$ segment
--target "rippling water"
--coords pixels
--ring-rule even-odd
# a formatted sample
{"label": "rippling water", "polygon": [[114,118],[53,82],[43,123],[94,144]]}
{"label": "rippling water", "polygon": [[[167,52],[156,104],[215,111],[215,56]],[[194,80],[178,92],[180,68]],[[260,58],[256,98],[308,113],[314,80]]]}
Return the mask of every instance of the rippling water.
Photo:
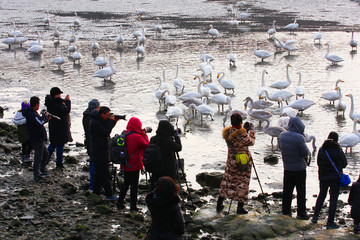
{"label": "rippling water", "polygon": [[[357,3],[350,1],[316,1],[316,7],[309,8],[309,1],[279,1],[251,2],[243,9],[236,10],[237,13],[244,11],[247,6],[253,10],[253,20],[244,24],[241,29],[247,29],[238,35],[227,23],[231,19],[226,12],[226,3],[218,1],[155,1],[101,1],[40,1],[42,2],[16,1],[10,2],[2,0],[0,12],[0,31],[3,39],[11,28],[10,21],[15,21],[19,29],[23,31],[28,30],[27,36],[35,40],[35,31],[40,30],[44,40],[44,49],[41,57],[33,57],[26,52],[26,48],[7,49],[7,45],[1,44],[0,59],[0,105],[9,108],[4,117],[5,121],[10,122],[21,101],[34,95],[39,96],[43,101],[52,86],[58,86],[72,98],[72,129],[74,140],[82,143],[83,135],[81,122],[82,112],[86,109],[88,100],[98,98],[102,105],[107,105],[116,113],[139,117],[145,126],[156,128],[159,119],[165,119],[164,112],[160,111],[154,92],[158,85],[155,77],[162,75],[162,69],[166,69],[166,81],[171,85],[175,75],[176,64],[180,64],[179,76],[185,80],[185,91],[196,90],[197,82],[193,80],[199,66],[201,45],[205,45],[205,51],[215,56],[216,60],[211,63],[214,70],[213,81],[216,82],[216,73],[222,71],[236,83],[235,93],[232,97],[233,109],[243,109],[243,99],[248,96],[256,99],[256,90],[260,86],[262,70],[266,69],[269,74],[265,76],[266,85],[286,78],[285,68],[289,62],[292,66],[288,71],[293,82],[287,90],[294,93],[298,78],[297,72],[302,71],[302,83],[306,90],[305,97],[317,103],[301,115],[308,134],[316,136],[318,149],[330,131],[335,130],[341,135],[352,132],[353,125],[349,116],[350,102],[348,97],[342,97],[347,105],[345,117],[337,116],[335,108],[319,97],[324,93],[334,89],[335,81],[340,78],[346,81],[340,86],[344,95],[350,93],[354,95],[355,111],[359,112],[360,99],[357,93],[359,88],[358,77],[360,73],[358,53],[350,53],[349,41],[352,35],[344,30],[358,30],[354,27],[359,24],[357,17],[359,7]],[[221,137],[223,112],[216,112],[213,122],[206,118],[202,124],[199,119],[193,119],[182,136],[183,150],[180,154],[186,161],[185,169],[194,188],[198,187],[194,176],[200,171],[223,171],[227,153],[226,146]],[[262,159],[270,153],[280,157],[280,153],[276,145],[272,146],[270,142],[271,138],[263,133],[261,127],[256,127],[257,134],[256,145],[252,147],[258,172],[266,192],[279,191],[282,187],[282,160],[276,165],[266,165]],[[266,31],[277,16],[280,20],[277,37],[283,41],[294,39],[299,50],[289,56],[285,53],[276,54],[262,64],[253,54],[253,38],[258,40],[258,48],[274,53],[275,49],[272,42],[267,39]],[[117,72],[113,77],[113,82],[105,85],[102,80],[91,76],[97,69],[93,62],[95,58],[89,51],[94,31],[101,48],[116,57],[114,64]],[[60,47],[68,47],[67,39],[71,33],[69,27],[74,19],[74,11],[78,11],[81,27],[76,29],[76,33],[83,57],[81,65],[74,65],[69,58],[60,71],[50,62],[54,57],[59,56]],[[135,11],[141,8],[145,10],[144,18],[138,25],[146,27],[147,41],[145,58],[137,59],[134,49],[136,43],[132,35],[136,20]],[[318,193],[317,167],[314,161],[308,170],[308,208],[316,200],[311,196]],[[49,9],[51,18],[56,17],[61,35],[60,44],[54,44],[51,39],[53,27],[44,27],[41,22]],[[355,146],[353,154],[348,155],[349,165],[346,170],[354,181],[359,173],[359,146]],[[322,45],[328,41],[331,46],[331,52],[341,56],[345,61],[337,66],[331,66],[325,59],[327,48]],[[234,51],[238,56],[237,68],[230,69],[227,59],[230,40],[234,43]],[[280,29],[292,20],[297,15],[301,30],[294,35]],[[210,23],[219,29],[222,38],[211,40],[206,34]],[[114,40],[118,33],[121,24],[126,43],[122,49],[117,49]],[[314,44],[312,39],[318,26],[324,26],[322,44]],[[154,28],[157,15],[161,20],[164,31],[160,37],[155,35]],[[112,132],[116,134],[126,127],[126,122],[120,121]],[[256,190],[255,194],[260,193],[258,184],[255,179],[251,184],[251,188]],[[184,128],[185,120],[180,118],[179,127]],[[276,124],[278,117],[273,115],[271,125]],[[217,111],[217,105],[210,105]],[[360,35],[356,31],[355,38]],[[179,100],[177,105],[182,106]]]}

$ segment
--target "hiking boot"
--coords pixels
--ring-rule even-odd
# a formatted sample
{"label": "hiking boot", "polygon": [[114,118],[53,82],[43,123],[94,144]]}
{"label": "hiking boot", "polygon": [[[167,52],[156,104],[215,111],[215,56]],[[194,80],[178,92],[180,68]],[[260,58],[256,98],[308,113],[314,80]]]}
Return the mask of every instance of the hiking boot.
{"label": "hiking boot", "polygon": [[40,175],[36,177],[34,177],[34,181],[36,182],[40,182],[45,180],[45,178]]}
{"label": "hiking boot", "polygon": [[122,203],[117,202],[117,208],[120,209],[124,209],[127,207]]}
{"label": "hiking boot", "polygon": [[64,169],[64,165],[62,164],[56,164],[56,169],[60,169],[58,170],[63,169]]}
{"label": "hiking boot", "polygon": [[317,224],[318,221],[318,217],[314,216],[313,217],[311,220],[312,223]]}
{"label": "hiking boot", "polygon": [[141,208],[135,207],[131,207],[130,210],[132,212],[136,212],[140,210],[141,210]]}
{"label": "hiking boot", "polygon": [[219,196],[217,202],[216,210],[217,212],[221,212],[224,208],[224,207],[223,203],[224,199],[223,197]]}
{"label": "hiking boot", "polygon": [[244,208],[244,203],[238,203],[237,209],[236,213],[239,214],[248,214],[248,210],[247,212]]}
{"label": "hiking boot", "polygon": [[118,199],[118,197],[114,196],[105,196],[104,200],[109,201],[117,201]]}
{"label": "hiking boot", "polygon": [[310,216],[306,214],[301,214],[303,215],[297,215],[297,219],[304,220],[309,220],[310,218]]}
{"label": "hiking boot", "polygon": [[339,227],[340,226],[333,222],[331,223],[327,223],[326,228],[327,229],[338,229]]}

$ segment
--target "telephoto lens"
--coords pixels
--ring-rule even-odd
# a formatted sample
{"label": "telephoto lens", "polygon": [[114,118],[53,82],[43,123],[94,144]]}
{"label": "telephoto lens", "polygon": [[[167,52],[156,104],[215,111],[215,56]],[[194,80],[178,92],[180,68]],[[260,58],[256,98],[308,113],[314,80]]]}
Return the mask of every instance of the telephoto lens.
{"label": "telephoto lens", "polygon": [[152,132],[152,128],[151,127],[148,127],[144,128],[144,129],[146,133],[151,133]]}
{"label": "telephoto lens", "polygon": [[115,119],[124,119],[125,120],[126,119],[126,115],[114,115]]}

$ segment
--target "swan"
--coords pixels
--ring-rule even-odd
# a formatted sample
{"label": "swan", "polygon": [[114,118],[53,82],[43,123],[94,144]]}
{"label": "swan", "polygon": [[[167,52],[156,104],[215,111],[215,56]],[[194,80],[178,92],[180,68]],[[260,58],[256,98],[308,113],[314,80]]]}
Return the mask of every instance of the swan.
{"label": "swan", "polygon": [[284,107],[285,108],[286,108],[290,107],[299,111],[302,112],[310,107],[316,103],[311,100],[307,99],[302,98],[304,99],[299,99],[295,101]]}
{"label": "swan", "polygon": [[157,33],[161,34],[162,30],[162,26],[161,26],[159,17],[156,17],[157,23],[155,26],[155,28],[154,28],[156,33]]}
{"label": "swan", "polygon": [[262,120],[263,122],[263,120],[271,117],[272,115],[271,113],[263,110],[257,110],[253,111],[253,100],[249,97],[248,97],[244,100],[245,102],[244,106],[245,105],[249,105],[247,104],[250,103],[250,106],[248,111],[248,115],[252,117],[253,118],[260,120],[260,125]]}
{"label": "swan", "polygon": [[217,83],[211,83],[205,82],[204,85],[204,87],[206,87],[210,88],[211,92],[211,94],[217,94],[221,92],[219,88],[216,84]]}
{"label": "swan", "polygon": [[289,55],[294,51],[299,49],[298,48],[292,45],[292,44],[296,42],[295,40],[289,40],[284,43],[278,39],[274,36],[271,37],[275,39],[275,41],[278,41],[279,45],[288,52],[288,56]]}
{"label": "swan", "polygon": [[[164,103],[164,108],[165,106],[165,97],[166,99],[165,95],[168,91],[165,89],[159,89],[159,88],[155,90],[155,95],[158,100],[159,104],[159,109],[161,109],[161,103]],[[157,78],[161,78],[159,77],[161,76],[157,77]]]}
{"label": "swan", "polygon": [[182,78],[178,78],[179,66],[179,64],[177,64],[176,67],[176,75],[174,81],[173,79],[173,84],[175,88],[177,94],[178,92],[183,93],[185,85],[184,87],[184,80]]}
{"label": "swan", "polygon": [[257,57],[261,58],[262,61],[262,63],[264,59],[269,57],[273,55],[272,54],[264,50],[257,50],[257,40],[253,40],[255,41],[254,53]]}
{"label": "swan", "polygon": [[168,119],[170,122],[170,118],[171,119],[175,118],[176,120],[176,127],[178,127],[178,120],[180,116],[184,116],[185,112],[185,109],[183,109],[179,107],[169,107],[167,110],[167,111],[165,115]]}
{"label": "swan", "polygon": [[216,59],[210,54],[206,54],[204,50],[204,45],[202,45],[202,47],[200,48],[202,48],[200,56],[200,60],[204,62],[207,62],[209,60],[210,63],[212,61]]}
{"label": "swan", "polygon": [[[269,107],[273,105],[274,104],[268,101],[262,100],[257,100],[252,102],[252,106],[253,109],[264,109]],[[246,111],[246,109],[248,104],[251,104],[251,103],[246,103],[246,105],[244,105]],[[249,97],[248,97],[248,98],[252,99]]]}
{"label": "swan", "polygon": [[286,68],[286,72],[287,80],[285,81],[277,81],[274,83],[270,85],[270,87],[278,89],[284,89],[288,87],[291,83],[291,80],[289,74],[289,67],[293,67],[289,64],[287,64]]}
{"label": "swan", "polygon": [[49,25],[48,26],[50,25],[50,21],[48,9],[46,12],[47,16],[46,17],[42,19],[42,23],[45,25]]}
{"label": "swan", "polygon": [[68,39],[69,44],[76,42],[76,39],[75,32],[74,28],[70,26],[69,28],[70,28],[72,32],[69,38]]}
{"label": "swan", "polygon": [[225,89],[225,93],[226,95],[226,90],[232,90],[233,95],[234,93],[235,85],[231,79],[222,79],[225,77],[225,73],[223,72],[219,72],[217,76],[218,81],[223,88]]}
{"label": "swan", "polygon": [[106,78],[110,78],[111,81],[111,77],[114,73],[115,75],[115,69],[113,65],[113,59],[117,59],[115,57],[111,56],[109,58],[109,62],[110,66],[99,70],[94,73],[93,76],[94,77],[104,78],[104,82],[105,81],[108,79]]}
{"label": "swan", "polygon": [[[338,91],[334,90],[336,91],[332,90],[334,91],[330,91],[325,93],[320,97],[329,101],[330,101],[330,105],[331,103],[332,101],[334,105],[334,101],[339,99],[339,95]],[[344,81],[340,79],[338,79],[335,84],[335,89],[337,88],[339,83]]]}
{"label": "swan", "polygon": [[338,63],[339,62],[345,61],[342,58],[334,54],[330,55],[329,56],[330,48],[330,44],[328,43],[326,43],[324,44],[328,46],[328,50],[326,55],[325,56],[326,59],[332,63],[332,65],[334,65]]}
{"label": "swan", "polygon": [[138,36],[137,47],[136,46],[135,50],[137,54],[137,58],[139,58],[139,54],[141,54],[141,57],[144,57],[145,52],[145,48],[144,46],[140,46],[140,41]]}
{"label": "swan", "polygon": [[101,58],[97,58],[93,63],[99,67],[100,68],[102,68],[107,65],[106,53],[104,49],[103,53],[103,57]]}
{"label": "swan", "polygon": [[239,110],[233,110],[232,108],[228,108],[225,112],[225,114],[223,120],[223,125],[224,127],[227,120],[228,119],[229,119],[231,115],[236,113],[241,115],[243,121],[244,120],[247,118],[247,113],[243,111]]}
{"label": "swan", "polygon": [[202,98],[203,96],[203,95],[201,91],[201,85],[205,83],[203,81],[199,81],[197,89],[197,92],[193,91],[187,92],[183,94],[179,97],[179,99],[184,100],[191,98]]}
{"label": "swan", "polygon": [[75,42],[67,48],[68,53],[70,56],[70,53],[74,53],[76,51],[76,47]]}
{"label": "swan", "polygon": [[226,8],[226,9],[229,15],[230,14],[231,14],[233,10],[233,6],[232,5],[228,5]]}
{"label": "swan", "polygon": [[119,48],[120,44],[123,45],[124,41],[124,37],[122,35],[122,28],[120,25],[120,30],[119,34],[116,38],[115,41],[117,45],[117,48]]}
{"label": "swan", "polygon": [[14,37],[10,37],[8,33],[8,35],[9,37],[3,40],[2,39],[2,43],[6,44],[6,46],[7,44],[10,50],[11,46],[16,45],[17,43],[17,39],[16,34]]}
{"label": "swan", "polygon": [[353,52],[355,47],[357,52],[357,42],[358,41],[354,40],[354,31],[352,31],[352,38],[349,44],[350,44],[351,48],[352,46],[352,50]]}
{"label": "swan", "polygon": [[143,9],[139,9],[137,10],[136,11],[136,15],[140,17],[145,13],[145,10]]}
{"label": "swan", "polygon": [[278,114],[282,117],[286,116],[289,117],[295,117],[297,114],[297,110],[293,109],[294,108],[288,107],[284,108],[283,104],[283,100],[280,96],[278,99],[278,103],[280,104],[280,108],[276,109],[277,110],[272,111],[272,114]]}
{"label": "swan", "polygon": [[17,28],[16,27],[15,22],[11,22],[13,25],[13,31],[11,32],[9,32],[8,36],[11,37],[16,37],[14,36],[18,37],[22,37],[23,35],[24,34],[20,31],[15,29]]}
{"label": "swan", "polygon": [[347,153],[347,149],[350,148],[350,154],[352,151],[352,147],[353,147],[360,142],[360,135],[358,131],[357,130],[357,123],[359,123],[359,119],[355,117],[353,127],[353,131],[354,133],[349,134],[351,133],[346,134],[341,137],[340,137],[338,142],[341,147],[345,147]]}
{"label": "swan", "polygon": [[230,106],[231,104],[231,99],[230,97],[225,95],[221,93],[217,94],[216,94],[209,99],[210,101],[210,102],[214,103],[218,105],[218,111],[220,111],[220,106],[222,106],[222,111],[224,111],[224,105],[226,105],[226,104]]}
{"label": "swan", "polygon": [[268,119],[264,119],[262,120],[266,122],[265,126],[263,126],[263,132],[268,135],[272,137],[271,142],[271,144],[273,144],[273,140],[275,136],[278,140],[279,135],[283,132],[287,130],[286,129],[282,127],[278,126],[268,126],[270,125],[270,121]]}
{"label": "swan", "polygon": [[213,39],[219,36],[219,31],[217,29],[213,28],[213,25],[211,25],[209,26],[210,30],[209,28],[208,32],[211,36]]}
{"label": "swan", "polygon": [[197,106],[202,105],[200,104],[204,104],[204,102],[197,98],[188,98],[184,100],[183,99],[182,104],[183,104],[188,107],[189,107],[189,105],[193,103],[194,104]]}
{"label": "swan", "polygon": [[26,42],[28,39],[27,37],[23,36],[21,37],[17,37],[17,41],[16,39],[17,44],[21,45],[19,46],[22,47],[22,44]]}
{"label": "swan", "polygon": [[317,40],[319,44],[320,44],[320,43],[322,36],[321,32],[322,28],[322,26],[320,26],[319,29],[319,31],[315,34],[313,40],[315,44],[316,39]]}
{"label": "swan", "polygon": [[77,50],[72,54],[72,58],[74,62],[75,65],[77,60],[79,65],[82,57],[82,56],[80,52],[80,47],[81,46],[77,45]]}
{"label": "swan", "polygon": [[38,39],[38,41],[39,45],[34,45],[27,50],[28,52],[32,54],[37,55],[42,52],[43,48],[39,41]]}
{"label": "swan", "polygon": [[233,54],[233,44],[231,40],[230,43],[230,52],[227,57],[227,58],[229,61],[230,67],[236,67],[237,57],[237,55],[235,54]]}
{"label": "swan", "polygon": [[54,23],[55,21],[54,27],[54,31],[52,35],[53,35],[53,41],[54,41],[56,37],[58,42],[60,41],[60,33],[58,29],[57,28],[57,22],[55,17],[54,19]]}
{"label": "swan", "polygon": [[142,34],[142,32],[139,28],[138,30],[137,23],[135,23],[134,27],[133,36],[136,38],[140,37]]}
{"label": "swan", "polygon": [[197,78],[203,83],[200,86],[199,92],[202,96],[203,97],[208,98],[210,96],[211,90],[210,88],[204,86],[204,85],[206,82],[202,80],[201,79],[199,75],[196,75],[194,79],[195,81]]}
{"label": "swan", "polygon": [[259,96],[259,100],[260,99],[266,98],[266,95],[264,94],[259,94],[264,90],[266,90],[265,85],[265,79],[264,81],[265,74],[268,74],[267,70],[263,70],[262,74],[262,78],[261,85],[257,90],[257,95]]}
{"label": "swan", "polygon": [[165,97],[164,101],[165,105],[164,105],[165,107],[165,111],[168,107],[169,106],[174,106],[176,102],[176,96],[172,95],[171,96],[169,91],[165,89],[165,93],[164,91],[163,93]]}
{"label": "swan", "polygon": [[37,35],[37,40],[35,41],[30,42],[26,45],[29,47],[31,47],[35,45],[43,45],[43,41],[41,40],[41,36],[40,32],[37,31],[36,33]]}
{"label": "swan", "polygon": [[351,101],[351,107],[350,111],[349,116],[354,122],[356,117],[357,118],[360,119],[360,114],[354,113],[354,104],[353,95],[351,94],[350,94],[346,95],[346,96],[350,97]]}
{"label": "swan", "polygon": [[293,94],[285,90],[281,90],[277,91],[271,95],[269,96],[268,92],[267,90],[263,90],[260,95],[263,95],[261,94],[265,93],[267,99],[273,101],[278,101],[279,96],[280,97],[285,101],[287,102],[293,95]]}
{"label": "swan", "polygon": [[298,74],[299,76],[298,85],[295,90],[296,99],[298,99],[298,97],[300,97],[304,98],[305,93],[305,89],[304,88],[301,84],[301,80],[302,80],[301,76],[301,72],[299,70]]}
{"label": "swan", "polygon": [[339,93],[339,100],[335,106],[336,110],[336,112],[337,116],[339,111],[340,113],[342,110],[343,114],[343,118],[345,113],[346,108],[346,104],[342,101],[342,96],[340,87],[337,87],[336,89]]}
{"label": "swan", "polygon": [[245,6],[246,4],[246,2],[244,1],[238,1],[235,6],[241,8]]}
{"label": "swan", "polygon": [[201,121],[203,120],[203,116],[205,115],[210,116],[212,121],[214,121],[213,117],[214,113],[214,111],[210,106],[206,104],[202,104],[198,106],[194,105],[196,104],[193,104],[193,103],[189,105],[189,108],[193,110],[196,110],[201,116]]}
{"label": "swan", "polygon": [[289,24],[285,26],[285,29],[287,29],[291,32],[289,33],[293,32],[294,34],[294,31],[299,27],[299,23],[298,25],[296,18],[294,21],[294,22]]}
{"label": "swan", "polygon": [[56,64],[58,66],[58,70],[61,70],[61,65],[65,63],[65,58],[64,60],[63,52],[64,48],[61,48],[61,56],[59,57],[54,58],[52,61],[52,63]]}
{"label": "swan", "polygon": [[317,146],[316,148],[315,142],[316,144],[316,140],[315,136],[307,134],[308,133],[304,133],[305,138],[305,142],[310,143],[308,142],[312,142],[313,151],[314,150],[316,150]]}
{"label": "swan", "polygon": [[270,37],[271,41],[273,38],[273,43],[276,49],[276,52],[280,52],[282,48],[281,42],[282,43],[281,41],[277,40],[277,37],[276,40],[274,36],[272,36]]}
{"label": "swan", "polygon": [[243,22],[246,22],[244,21],[250,17],[250,15],[249,10],[251,9],[247,8],[246,12],[240,13],[237,19]]}
{"label": "swan", "polygon": [[236,28],[237,28],[238,25],[240,21],[236,20],[236,17],[232,17],[234,18],[230,21],[228,23],[232,26]]}
{"label": "swan", "polygon": [[146,29],[142,28],[140,29],[142,33],[140,37],[139,35],[139,40],[138,40],[140,45],[146,46],[145,45],[146,41],[145,30]]}
{"label": "swan", "polygon": [[276,27],[275,26],[276,20],[274,20],[272,24],[272,28],[270,28],[267,32],[267,33],[269,36],[270,39],[270,36],[274,35],[276,32]]}
{"label": "swan", "polygon": [[97,41],[96,40],[95,32],[93,33],[94,37],[93,35],[93,40],[91,46],[92,53],[98,53],[99,47],[99,45]]}
{"label": "swan", "polygon": [[209,75],[209,80],[211,83],[212,79],[212,70],[213,70],[210,64],[210,60],[208,59],[205,63],[205,61],[201,64],[199,69],[198,70],[198,71],[202,71],[203,77],[204,75],[204,79],[206,79]]}
{"label": "swan", "polygon": [[77,12],[73,13],[75,14],[75,18],[73,22],[74,26],[75,27],[79,27],[80,25],[80,21],[78,17]]}

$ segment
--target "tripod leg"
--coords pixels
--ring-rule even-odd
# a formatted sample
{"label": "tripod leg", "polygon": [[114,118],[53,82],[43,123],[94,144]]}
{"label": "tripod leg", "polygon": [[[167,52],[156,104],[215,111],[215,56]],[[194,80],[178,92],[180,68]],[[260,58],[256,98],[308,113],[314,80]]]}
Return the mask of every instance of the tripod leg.
{"label": "tripod leg", "polygon": [[[184,170],[180,162],[180,159],[179,154],[180,153],[176,152],[177,159],[176,162],[177,168],[179,164],[179,166],[182,172],[184,179],[187,189],[188,192],[190,193],[187,181],[185,175]],[[193,201],[190,195],[189,196],[193,207],[195,206]],[[178,169],[177,170],[178,172]]]}
{"label": "tripod leg", "polygon": [[266,196],[265,195],[261,184],[260,181],[255,165],[254,160],[253,162],[253,166],[256,176],[258,180],[259,185],[262,193],[263,194],[265,203],[268,213],[270,213],[270,209],[266,200]]}

